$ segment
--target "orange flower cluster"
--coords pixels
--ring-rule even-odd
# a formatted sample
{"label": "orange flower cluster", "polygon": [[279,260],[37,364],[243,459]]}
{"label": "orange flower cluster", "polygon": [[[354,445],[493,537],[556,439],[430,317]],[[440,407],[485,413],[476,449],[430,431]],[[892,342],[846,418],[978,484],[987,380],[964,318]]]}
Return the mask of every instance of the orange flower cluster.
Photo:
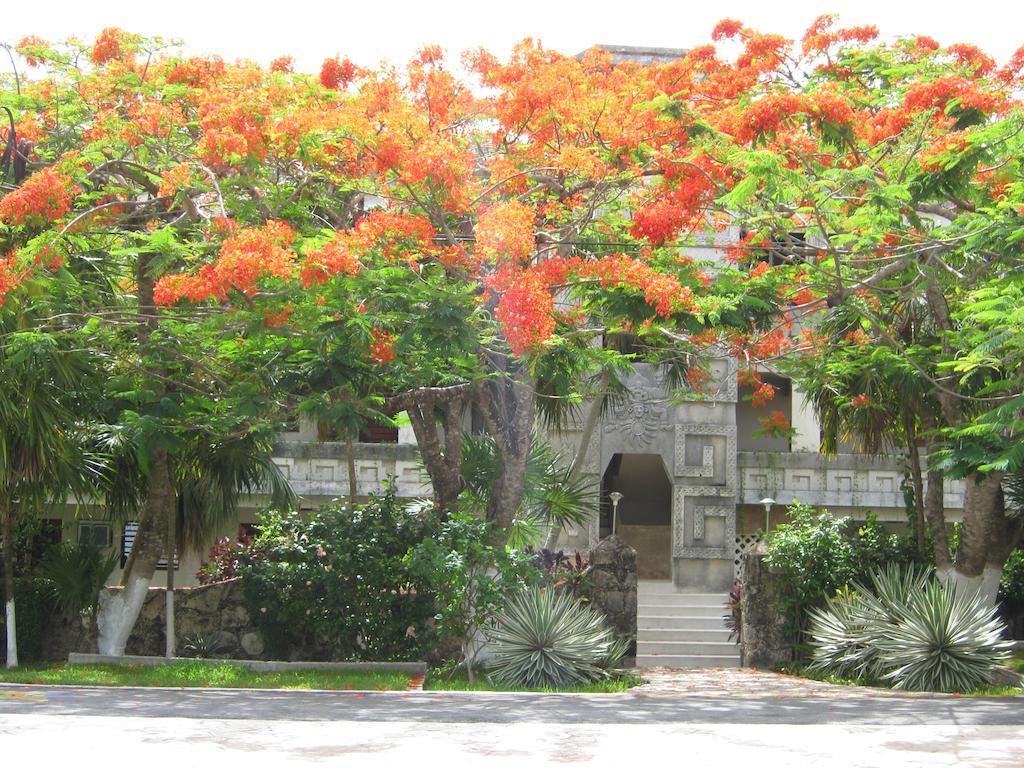
{"label": "orange flower cluster", "polygon": [[1,308],[8,294],[24,281],[27,275],[27,269],[17,261],[13,252],[0,260],[0,306]]}
{"label": "orange flower cluster", "polygon": [[96,39],[90,55],[91,61],[97,65],[103,65],[112,60],[121,60],[131,57],[130,50],[125,46],[130,40],[130,36],[121,29],[114,27],[109,27],[102,30]]}
{"label": "orange flower cluster", "polygon": [[352,62],[348,58],[342,59],[335,57],[324,60],[320,73],[320,82],[326,89],[335,90],[346,87],[361,74],[360,69]]}
{"label": "orange flower cluster", "polygon": [[192,175],[189,166],[185,164],[180,164],[174,168],[164,172],[161,175],[162,181],[158,191],[159,196],[174,197],[180,191],[189,187],[192,181]]}
{"label": "orange flower cluster", "polygon": [[850,405],[855,409],[861,409],[870,405],[871,399],[867,394],[858,394],[851,398]]}
{"label": "orange flower cluster", "polygon": [[48,47],[48,42],[37,36],[31,34],[20,39],[15,48],[24,58],[29,67],[36,67],[43,63],[43,60],[33,55],[32,49]]}
{"label": "orange flower cluster", "polygon": [[837,43],[853,41],[863,43],[870,42],[878,37],[879,32],[876,26],[872,25],[833,29],[836,19],[835,15],[824,15],[818,17],[807,30],[802,40],[802,49],[805,55],[817,52],[824,52]]}
{"label": "orange flower cluster", "polygon": [[476,230],[476,243],[481,256],[498,263],[507,261],[517,263],[527,263],[536,251],[534,227],[535,212],[533,208],[518,202],[504,202],[490,207],[480,214]]}
{"label": "orange flower cluster", "polygon": [[985,113],[990,113],[1002,108],[1006,102],[1005,96],[989,91],[983,91],[976,82],[958,75],[951,75],[911,86],[904,97],[904,108],[913,112],[936,111],[937,116],[942,116],[950,102],[956,100],[959,111],[976,110]]}
{"label": "orange flower cluster", "polygon": [[664,274],[645,262],[622,254],[617,254],[593,261],[582,262],[576,274],[582,278],[597,278],[602,286],[628,286],[643,292],[645,300],[660,317],[667,317],[678,311],[689,311],[693,309],[692,294],[689,288],[682,286],[674,275]]}
{"label": "orange flower cluster", "polygon": [[358,253],[378,249],[384,258],[388,260],[403,258],[414,261],[425,255],[431,250],[436,230],[425,216],[381,209],[376,209],[359,221],[346,235],[346,241]]}
{"label": "orange flower cluster", "polygon": [[278,57],[272,60],[269,68],[271,72],[290,73],[294,72],[294,58],[289,55]]}
{"label": "orange flower cluster", "polygon": [[774,410],[766,417],[759,420],[762,429],[772,434],[778,434],[788,432],[791,428],[791,424],[785,415],[781,410]]}
{"label": "orange flower cluster", "polygon": [[385,365],[393,361],[396,357],[396,352],[394,346],[394,337],[388,332],[379,328],[373,328],[371,331],[371,341],[369,347],[369,357],[379,365]]}
{"label": "orange flower cluster", "polygon": [[70,178],[49,166],[29,176],[21,186],[0,199],[0,221],[9,225],[41,226],[61,218],[70,211],[74,192],[74,184]]}
{"label": "orange flower cluster", "polygon": [[237,290],[250,296],[256,293],[258,280],[268,277],[290,278],[293,274],[296,256],[289,247],[296,234],[286,223],[271,220],[264,227],[240,229],[225,241],[216,262],[203,267],[194,275],[184,273],[166,276],[158,280],[154,288],[154,300],[161,305],[172,305],[183,299],[195,302],[211,299],[225,300],[230,290]]}
{"label": "orange flower cluster", "polygon": [[495,310],[495,316],[502,325],[506,340],[516,355],[525,355],[549,339],[555,328],[553,297],[541,276],[533,270],[509,270],[505,275],[507,284]]}
{"label": "orange flower cluster", "polygon": [[347,244],[345,235],[339,235],[323,246],[307,254],[300,269],[300,276],[303,286],[308,288],[325,283],[333,276],[338,274],[355,275],[359,270],[361,265],[358,258]]}
{"label": "orange flower cluster", "polygon": [[216,56],[208,57],[190,57],[173,64],[167,73],[167,83],[178,83],[187,85],[193,88],[210,88],[220,79],[224,77],[227,71],[227,66],[221,57]]}
{"label": "orange flower cluster", "polygon": [[764,407],[770,401],[774,399],[776,392],[775,386],[763,381],[758,388],[754,392],[751,399],[752,407],[757,408]]}

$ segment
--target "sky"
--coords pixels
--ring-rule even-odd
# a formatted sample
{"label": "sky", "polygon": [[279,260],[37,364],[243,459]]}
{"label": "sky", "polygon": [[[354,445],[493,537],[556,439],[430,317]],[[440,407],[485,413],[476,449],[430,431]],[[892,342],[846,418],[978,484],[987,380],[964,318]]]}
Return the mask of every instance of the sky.
{"label": "sky", "polygon": [[53,41],[73,36],[90,41],[102,27],[117,26],[130,31],[183,40],[191,53],[217,53],[227,59],[246,58],[265,64],[278,55],[293,55],[300,71],[318,71],[323,58],[341,54],[366,67],[385,59],[400,64],[425,44],[441,44],[451,56],[481,46],[501,55],[526,36],[538,39],[547,47],[574,54],[598,43],[686,48],[706,42],[715,23],[725,17],[738,18],[754,28],[798,38],[814,18],[823,13],[838,13],[843,24],[876,24],[884,37],[926,33],[943,43],[972,42],[1004,62],[1024,41],[1024,12],[1014,21],[1005,10],[1017,4],[1011,0],[999,12],[997,2],[969,3],[940,0],[833,0],[826,2],[727,0],[590,0],[521,0],[498,2],[491,0],[362,0],[272,0],[176,0],[168,4],[145,0],[45,0],[37,5],[32,2],[5,3],[0,33],[0,42],[14,43],[28,33]]}

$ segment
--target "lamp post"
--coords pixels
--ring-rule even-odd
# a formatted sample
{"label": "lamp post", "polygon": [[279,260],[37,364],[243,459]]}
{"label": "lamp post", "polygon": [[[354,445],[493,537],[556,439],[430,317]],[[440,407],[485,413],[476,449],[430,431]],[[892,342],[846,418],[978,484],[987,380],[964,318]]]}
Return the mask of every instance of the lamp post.
{"label": "lamp post", "polygon": [[769,529],[771,508],[776,502],[773,498],[765,497],[759,503],[764,507],[766,514],[765,534],[767,534]]}
{"label": "lamp post", "polygon": [[609,494],[609,498],[611,499],[613,507],[613,516],[612,535],[616,535],[617,523],[617,510],[619,502],[623,499],[623,494],[617,491],[614,491]]}

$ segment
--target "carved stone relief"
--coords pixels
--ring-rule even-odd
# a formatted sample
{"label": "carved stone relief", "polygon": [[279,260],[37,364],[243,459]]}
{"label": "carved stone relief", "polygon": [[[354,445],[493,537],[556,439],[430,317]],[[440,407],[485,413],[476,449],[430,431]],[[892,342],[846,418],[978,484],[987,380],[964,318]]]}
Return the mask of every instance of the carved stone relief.
{"label": "carved stone relief", "polygon": [[636,388],[628,399],[613,402],[611,408],[611,422],[604,427],[606,432],[621,432],[635,445],[642,448],[651,444],[654,440],[656,432],[665,426],[667,418],[666,396],[664,390],[648,388]]}

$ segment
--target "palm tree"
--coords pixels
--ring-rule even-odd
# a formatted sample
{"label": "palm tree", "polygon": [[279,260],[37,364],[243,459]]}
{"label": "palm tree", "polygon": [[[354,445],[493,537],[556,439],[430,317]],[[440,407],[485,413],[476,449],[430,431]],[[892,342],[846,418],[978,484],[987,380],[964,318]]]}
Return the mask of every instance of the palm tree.
{"label": "palm tree", "polygon": [[[561,458],[557,452],[534,436],[532,440],[524,477],[523,499],[508,533],[507,543],[512,547],[535,546],[543,542],[550,525],[558,529],[571,524],[582,524],[597,502],[596,490],[592,482],[573,473],[572,469],[562,466]],[[464,506],[471,511],[482,514],[488,505],[488,497],[498,470],[499,457],[493,437],[485,433],[462,435],[461,472],[467,483],[461,498]]]}
{"label": "palm tree", "polygon": [[[224,435],[195,432],[173,452],[162,450],[153,451],[161,463],[144,468],[139,465],[138,434],[122,427],[108,430],[102,440],[109,457],[103,492],[109,511],[119,519],[139,519],[139,526],[133,548],[120,580],[124,591],[101,602],[99,624],[99,651],[106,655],[122,655],[161,557],[167,558],[166,631],[168,657],[174,655],[174,553],[207,545],[210,534],[234,517],[243,495],[266,495],[274,508],[292,508],[297,503],[293,489],[272,459],[273,433],[256,429],[240,430]],[[161,490],[154,504],[154,485]]]}
{"label": "palm tree", "polygon": [[[90,378],[84,354],[65,349],[54,336],[34,331],[10,330],[0,346],[0,529],[3,541],[4,589],[6,605],[7,667],[18,665],[14,585],[14,552],[13,531],[15,515],[34,515],[50,500],[63,500],[71,492],[80,498],[91,493],[98,475],[99,463],[83,449],[78,435],[82,386]],[[10,328],[18,319],[8,315],[6,324]]]}

